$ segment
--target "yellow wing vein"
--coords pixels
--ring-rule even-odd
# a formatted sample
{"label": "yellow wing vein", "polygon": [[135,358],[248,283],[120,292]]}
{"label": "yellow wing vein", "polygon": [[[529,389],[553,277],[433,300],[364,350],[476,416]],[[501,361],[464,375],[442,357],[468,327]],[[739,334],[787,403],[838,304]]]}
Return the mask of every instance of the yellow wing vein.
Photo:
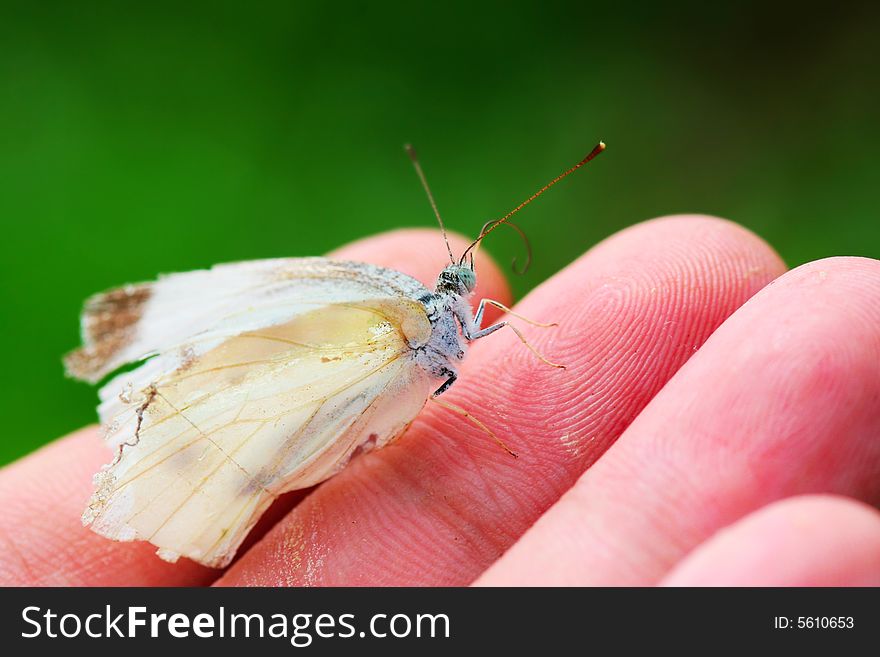
{"label": "yellow wing vein", "polygon": [[[304,434],[307,428],[323,406],[326,401],[326,399],[319,403],[307,419],[291,438],[286,441],[289,444],[293,443]],[[234,527],[250,504],[256,493],[252,493],[246,497],[243,503],[234,517],[228,524]],[[217,545],[226,535],[225,529],[213,544],[208,548],[207,553],[211,553]],[[270,471],[277,467],[281,460],[280,458],[276,458]],[[200,536],[204,535],[204,530]],[[254,434],[247,439],[249,440]]]}
{"label": "yellow wing vein", "polygon": [[[208,481],[223,465],[223,460],[209,472],[203,476],[201,480],[168,516],[154,531],[147,540],[152,540],[158,532],[170,522],[173,518],[195,495],[199,493]],[[234,455],[237,452],[255,435],[264,427],[262,425],[257,427],[254,431],[244,437],[235,448],[230,452]],[[140,510],[132,516],[132,520],[148,508],[159,496],[153,498]],[[263,489],[267,493],[273,497],[275,496]]]}
{"label": "yellow wing vein", "polygon": [[[303,424],[298,429],[295,434],[285,441],[285,448],[276,455],[267,471],[273,473],[290,449],[304,433],[329,398],[335,396],[359,382],[377,373],[397,360],[401,354],[397,354],[370,372],[356,380],[338,389],[334,393],[323,398]],[[256,489],[262,491],[274,499],[277,495],[268,490],[265,486],[238,464],[232,457],[269,422],[271,418],[263,422],[250,433],[241,440],[229,454],[223,451],[214,441],[209,441],[221,451],[228,460],[239,467],[245,474]],[[214,466],[200,481],[150,536],[147,540],[152,540],[190,500],[202,490],[204,486],[210,479],[222,466],[222,462]],[[246,496],[244,500],[229,526],[234,526],[251,503],[256,494],[256,492]],[[372,407],[374,402],[372,402],[349,422],[343,432],[352,426]],[[225,530],[208,549],[207,554],[226,536]],[[156,498],[155,497],[131,517],[133,519],[148,508]],[[390,380],[382,388],[383,393],[390,384]],[[200,431],[197,427],[193,424],[194,429]]]}
{"label": "yellow wing vein", "polygon": [[[317,405],[315,410],[292,437],[285,441],[287,447],[276,456],[269,470],[271,473],[283,461],[283,457],[289,452],[290,446],[296,443],[296,440],[304,434],[307,427],[318,414],[328,398],[326,398]],[[234,526],[245,512],[256,494],[251,494],[245,498],[238,511],[229,525]],[[354,418],[348,424],[340,433],[344,433],[356,423],[369,411],[374,409],[375,399]],[[224,530],[208,549],[206,553],[211,553],[227,534]],[[397,360],[397,356],[373,371],[374,374]],[[380,397],[387,389],[393,380],[388,380],[376,398]],[[310,458],[311,454],[303,460]]]}
{"label": "yellow wing vein", "polygon": [[248,361],[243,361],[190,372],[180,376],[175,377],[175,381],[183,381],[198,376],[238,368],[266,364],[270,364],[278,362],[278,358],[266,359]]}
{"label": "yellow wing vein", "polygon": [[[204,438],[216,446],[216,443],[212,440],[168,401],[164,395],[158,394],[175,412],[152,425],[142,432],[141,436],[170,417],[180,415],[198,432],[199,436],[179,447],[159,460],[117,484],[114,488],[114,492],[121,490],[166,461]],[[256,422],[263,425],[276,420],[319,400],[311,400],[301,404],[291,407],[280,413],[266,418],[239,420],[245,404],[240,409],[235,419],[210,431],[211,434],[237,424],[248,424]],[[323,404],[328,399],[348,389],[367,378],[374,375],[395,361],[405,352],[400,351],[385,362],[363,375],[334,390],[319,401]],[[214,393],[208,393],[182,410],[188,410],[206,401],[215,394],[223,391],[219,390]],[[163,446],[170,444],[185,434],[188,429],[165,441]],[[143,457],[145,459],[162,449],[162,445]],[[247,476],[252,477],[247,471],[241,468]]]}
{"label": "yellow wing vein", "polygon": [[[215,441],[211,438],[209,434],[205,433],[182,412],[175,408],[175,406],[163,395],[157,392],[158,396],[162,397],[163,400],[185,420],[203,437],[220,451],[222,455],[237,467],[250,479],[252,479],[252,475],[242,466],[237,462]],[[270,491],[266,490],[267,493],[271,495]]]}

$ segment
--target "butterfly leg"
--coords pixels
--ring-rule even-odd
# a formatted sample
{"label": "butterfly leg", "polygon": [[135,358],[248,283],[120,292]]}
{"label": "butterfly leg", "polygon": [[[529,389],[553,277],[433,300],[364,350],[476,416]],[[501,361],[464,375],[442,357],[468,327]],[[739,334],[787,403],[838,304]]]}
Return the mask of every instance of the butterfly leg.
{"label": "butterfly leg", "polygon": [[485,306],[487,303],[507,311],[514,316],[534,325],[545,327],[553,326],[556,324],[541,324],[527,319],[510,311],[504,305],[489,299],[482,299],[471,323],[462,322],[463,334],[467,340],[473,341],[489,335],[502,328],[509,327],[526,347],[543,362],[553,367],[565,369],[564,365],[555,363],[546,358],[532,346],[518,329],[506,321],[502,321],[485,328],[479,328]]}
{"label": "butterfly leg", "polygon": [[492,299],[485,298],[480,301],[477,311],[474,316],[474,323],[477,328],[481,325],[486,304],[493,306],[514,317],[529,324],[537,327],[548,328],[558,326],[558,323],[543,323],[534,321],[519,314],[513,311],[508,307],[500,302]]}
{"label": "butterfly leg", "polygon": [[506,452],[517,459],[517,454],[510,449],[496,434],[483,423],[464,409],[456,405],[436,398],[436,393],[431,398],[432,401],[442,407],[463,417],[489,436],[498,445]]}
{"label": "butterfly leg", "polygon": [[457,380],[458,376],[456,373],[449,370],[445,370],[444,374],[449,376],[438,389],[432,394],[432,398],[435,398],[441,395],[452,386],[455,381]]}

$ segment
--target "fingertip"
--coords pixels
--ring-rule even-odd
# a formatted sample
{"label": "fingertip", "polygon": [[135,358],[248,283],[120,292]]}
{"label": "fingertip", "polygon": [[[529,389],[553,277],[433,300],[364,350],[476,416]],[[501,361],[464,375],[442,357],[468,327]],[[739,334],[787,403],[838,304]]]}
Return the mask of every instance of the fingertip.
{"label": "fingertip", "polygon": [[662,216],[630,226],[605,239],[589,251],[591,258],[598,263],[607,260],[636,260],[656,251],[661,244],[674,258],[682,251],[702,260],[707,264],[728,262],[748,265],[743,273],[752,278],[767,278],[771,280],[786,271],[787,267],[777,252],[762,238],[747,228],[735,222],[715,216],[702,214],[683,214]]}
{"label": "fingertip", "polygon": [[666,586],[880,586],[880,514],[876,509],[850,498],[828,495],[806,495],[786,499],[766,506],[720,530],[685,557],[660,583]]}
{"label": "fingertip", "polygon": [[854,293],[846,295],[844,299],[837,299],[838,295],[830,295],[831,299],[844,303],[851,301],[857,303],[874,301],[880,292],[880,260],[865,257],[851,256],[835,256],[812,261],[799,266],[789,272],[777,282],[796,290],[806,287],[812,287],[821,291],[825,285],[844,285]]}

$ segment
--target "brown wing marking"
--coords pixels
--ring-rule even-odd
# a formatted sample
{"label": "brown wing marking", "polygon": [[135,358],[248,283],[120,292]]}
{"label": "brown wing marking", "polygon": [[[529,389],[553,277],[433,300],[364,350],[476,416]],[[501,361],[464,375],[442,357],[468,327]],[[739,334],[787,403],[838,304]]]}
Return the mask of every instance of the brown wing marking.
{"label": "brown wing marking", "polygon": [[86,302],[81,321],[81,327],[83,346],[67,355],[64,360],[67,372],[72,376],[95,382],[104,374],[107,364],[132,340],[135,327],[142,315],[144,306],[152,295],[152,285],[148,283],[120,287],[92,297]]}

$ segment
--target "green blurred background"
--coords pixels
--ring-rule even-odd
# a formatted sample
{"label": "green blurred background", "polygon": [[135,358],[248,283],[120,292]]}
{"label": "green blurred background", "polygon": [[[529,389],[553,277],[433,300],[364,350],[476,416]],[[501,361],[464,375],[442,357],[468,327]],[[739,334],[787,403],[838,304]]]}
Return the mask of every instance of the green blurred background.
{"label": "green blurred background", "polygon": [[[705,212],[737,220],[767,238],[791,265],[833,254],[879,256],[880,104],[878,9],[835,4],[768,8],[762,3],[725,8],[704,4],[582,2],[415,3],[131,3],[39,2],[3,3],[0,15],[0,334],[4,348],[1,463],[95,419],[96,389],[64,378],[59,357],[78,343],[78,312],[85,296],[111,286],[229,260],[319,254],[360,236],[400,226],[433,226],[433,217],[401,146],[407,140],[416,144],[446,220],[453,229],[471,234],[581,156],[601,137],[609,145],[608,153],[520,215],[519,222],[532,238],[536,259],[530,274],[512,281],[520,295],[614,230],[667,212]],[[521,249],[513,233],[500,232],[488,248],[504,262]]]}

